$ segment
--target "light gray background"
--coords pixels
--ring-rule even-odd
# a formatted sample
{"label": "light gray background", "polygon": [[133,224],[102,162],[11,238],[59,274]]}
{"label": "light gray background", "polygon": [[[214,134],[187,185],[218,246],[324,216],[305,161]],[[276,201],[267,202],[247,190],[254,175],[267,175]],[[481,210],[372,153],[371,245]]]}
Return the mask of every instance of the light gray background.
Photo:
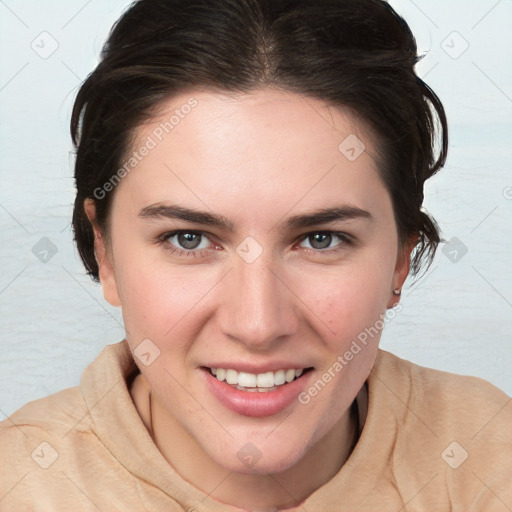
{"label": "light gray background", "polygon": [[[27,402],[79,383],[81,372],[106,345],[123,339],[121,312],[105,303],[100,288],[87,278],[72,242],[70,223],[74,195],[71,146],[68,129],[71,107],[79,84],[94,67],[110,26],[130,3],[125,0],[48,0],[44,1],[0,0],[1,47],[0,52],[0,265],[0,420]],[[395,0],[390,3],[406,18],[416,35],[421,52],[427,54],[417,69],[445,103],[451,130],[450,155],[446,168],[428,184],[426,206],[438,221],[449,244],[441,248],[429,273],[411,288],[406,286],[402,299],[403,309],[384,331],[380,347],[422,365],[457,373],[480,376],[512,394],[512,177],[512,66],[512,2],[507,0],[457,1],[437,0]]]}

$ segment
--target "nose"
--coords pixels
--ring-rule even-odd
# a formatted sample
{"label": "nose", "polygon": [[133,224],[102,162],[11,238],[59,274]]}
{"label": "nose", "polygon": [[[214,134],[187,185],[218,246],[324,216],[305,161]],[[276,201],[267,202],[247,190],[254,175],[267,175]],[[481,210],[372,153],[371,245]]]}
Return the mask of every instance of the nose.
{"label": "nose", "polygon": [[274,345],[295,333],[298,325],[297,312],[297,299],[283,275],[276,266],[261,256],[256,262],[247,263],[240,258],[227,277],[226,287],[223,291],[224,298],[219,306],[218,319],[221,331],[225,335],[242,343],[248,348],[259,351],[268,350]]}

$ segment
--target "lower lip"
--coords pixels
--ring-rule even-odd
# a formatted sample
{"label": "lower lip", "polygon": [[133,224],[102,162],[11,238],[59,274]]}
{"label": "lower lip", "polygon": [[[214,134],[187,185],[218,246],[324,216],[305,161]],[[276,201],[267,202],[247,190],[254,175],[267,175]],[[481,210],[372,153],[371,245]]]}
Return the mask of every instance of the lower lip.
{"label": "lower lip", "polygon": [[298,378],[291,382],[283,385],[274,391],[262,392],[248,392],[239,390],[224,382],[222,382],[212,375],[208,369],[203,369],[206,376],[207,384],[210,390],[223,405],[232,411],[245,416],[256,417],[261,417],[273,415],[282,411],[291,405],[306,386],[310,371],[303,374]]}

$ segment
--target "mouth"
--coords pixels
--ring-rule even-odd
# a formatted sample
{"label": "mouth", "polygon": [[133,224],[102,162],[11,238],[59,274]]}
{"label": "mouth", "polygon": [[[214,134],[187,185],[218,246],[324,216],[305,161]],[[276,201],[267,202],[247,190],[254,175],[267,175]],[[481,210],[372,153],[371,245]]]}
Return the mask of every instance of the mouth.
{"label": "mouth", "polygon": [[210,372],[218,381],[223,382],[241,391],[252,392],[269,392],[274,391],[296,380],[313,368],[295,368],[281,369],[258,374],[239,371],[233,369],[215,368],[207,368]]}
{"label": "mouth", "polygon": [[306,388],[311,377],[313,368],[285,368],[259,373],[252,373],[235,370],[231,368],[215,368],[202,366],[201,369],[206,381],[207,387],[218,403],[236,414],[252,417],[266,417],[271,416],[291,407],[295,404],[299,404],[297,397]]}

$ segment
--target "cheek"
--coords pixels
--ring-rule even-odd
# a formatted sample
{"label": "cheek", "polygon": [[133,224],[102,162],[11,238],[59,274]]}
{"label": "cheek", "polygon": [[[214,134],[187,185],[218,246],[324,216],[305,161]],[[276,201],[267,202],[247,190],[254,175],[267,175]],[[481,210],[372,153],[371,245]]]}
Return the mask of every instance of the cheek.
{"label": "cheek", "polygon": [[178,267],[168,264],[160,258],[151,260],[141,250],[139,254],[132,252],[129,258],[118,258],[116,277],[119,287],[124,321],[128,334],[137,337],[146,337],[161,340],[175,337],[176,332],[180,332],[179,338],[183,338],[183,329],[195,329],[189,322],[182,321],[193,315],[200,315],[204,299],[217,280],[217,276],[206,268],[199,270],[184,266]]}
{"label": "cheek", "polygon": [[391,277],[391,273],[376,265],[347,266],[326,272],[315,272],[314,275],[307,274],[297,283],[300,287],[298,295],[303,298],[305,304],[309,306],[315,315],[327,329],[327,336],[334,344],[343,345],[353,339],[362,331],[376,322],[380,315],[386,311],[386,306],[389,295],[389,281]]}
{"label": "cheek", "polygon": [[323,281],[328,284],[320,287],[318,279],[304,281],[301,296],[306,304],[313,304],[311,308],[317,319],[316,324],[322,327],[323,355],[317,371],[317,379],[306,392],[311,414],[325,419],[318,433],[319,436],[325,434],[346,410],[368,376],[376,358],[380,337],[385,324],[384,319],[388,291],[387,280],[381,277],[382,269],[352,268],[349,273],[340,272],[336,278]]}

